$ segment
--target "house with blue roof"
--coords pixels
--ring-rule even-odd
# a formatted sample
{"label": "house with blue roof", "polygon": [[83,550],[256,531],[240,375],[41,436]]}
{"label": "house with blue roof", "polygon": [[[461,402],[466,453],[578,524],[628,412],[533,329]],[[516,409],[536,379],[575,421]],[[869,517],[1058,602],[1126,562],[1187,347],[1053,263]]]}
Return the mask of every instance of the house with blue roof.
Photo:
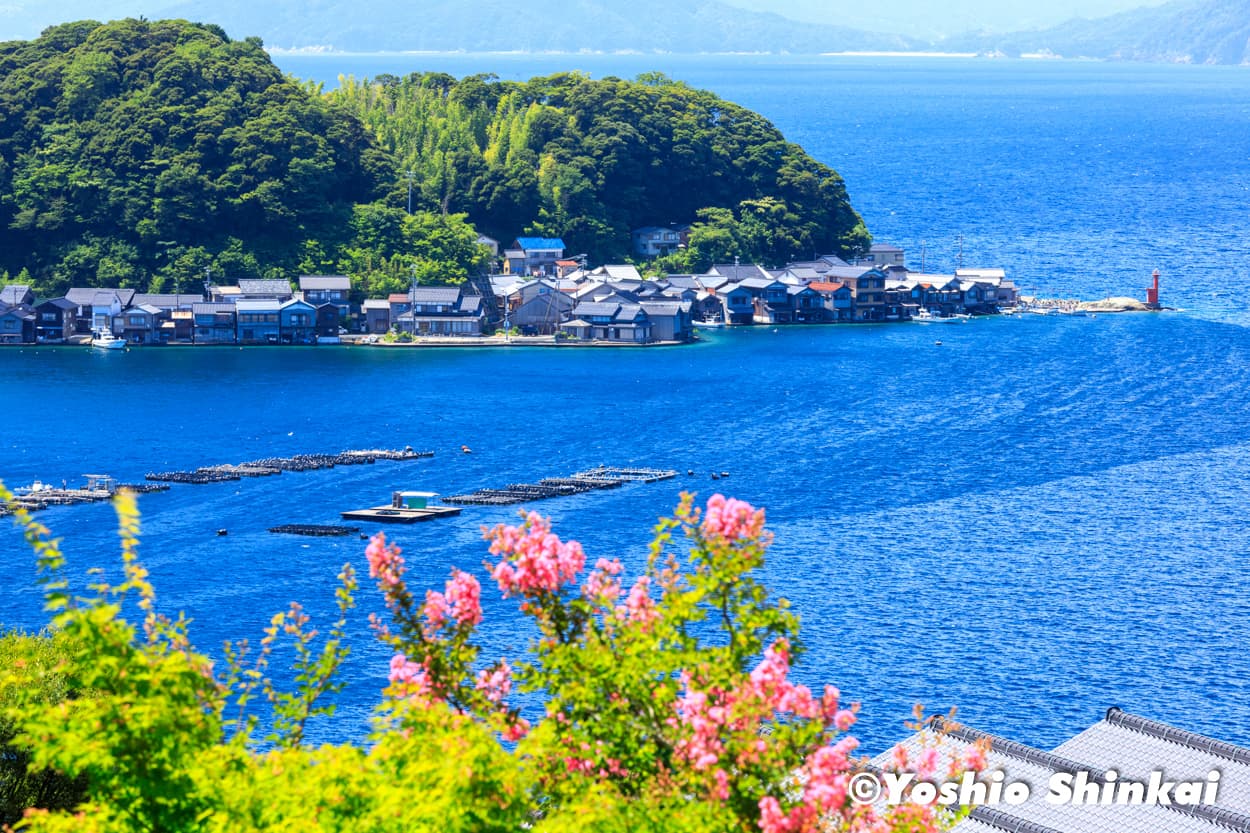
{"label": "house with blue roof", "polygon": [[531,276],[554,276],[559,274],[556,262],[564,258],[565,245],[560,238],[518,237],[511,248],[506,253],[509,273]]}

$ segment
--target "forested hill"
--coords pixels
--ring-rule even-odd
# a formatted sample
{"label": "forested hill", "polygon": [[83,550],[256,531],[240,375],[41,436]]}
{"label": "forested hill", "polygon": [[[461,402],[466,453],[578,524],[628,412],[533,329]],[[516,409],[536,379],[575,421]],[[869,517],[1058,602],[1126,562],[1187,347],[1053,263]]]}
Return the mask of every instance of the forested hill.
{"label": "forested hill", "polygon": [[966,36],[945,41],[941,47],[952,50],[999,50],[1009,55],[1045,50],[1064,57],[1085,57],[1118,60],[1203,64],[1242,65],[1250,62],[1250,0],[1179,0],[1161,6],[1131,10],[1103,18],[1090,20],[1078,19],[1045,30],[993,36]]}
{"label": "forested hill", "polygon": [[[585,253],[595,263],[628,256],[632,227],[693,222],[691,246],[668,266],[683,272],[734,256],[773,264],[819,252],[849,252],[869,240],[838,175],[789,142],[762,116],[659,75],[628,81],[563,74],[522,83],[428,73],[345,82],[331,94],[281,76],[256,39],[230,40],[218,26],[174,21],[125,20],[105,25],[86,21],[49,28],[37,41],[0,43],[0,271],[51,294],[73,286],[123,286],[164,291],[193,289],[201,278],[292,277],[300,273],[347,273],[365,293],[402,288],[414,272],[424,282],[459,281],[482,265],[479,229],[506,243],[522,233],[564,237],[571,254]],[[412,172],[414,213],[406,213],[408,172]]]}
{"label": "forested hill", "polygon": [[457,81],[449,75],[429,73],[399,78],[388,76],[360,82],[346,77],[330,98],[358,116],[407,169],[416,171],[424,206],[466,213],[479,229],[505,242],[523,229],[539,235],[562,237],[573,252],[588,252],[592,260],[620,259],[628,255],[631,228],[701,221],[688,262],[675,264],[678,269],[703,267],[715,258],[736,255],[774,264],[820,252],[845,252],[869,240],[838,175],[793,144],[760,115],[656,73],[631,82],[614,78],[594,80],[580,74],[561,74],[517,84],[474,75]]}
{"label": "forested hill", "polygon": [[230,40],[216,25],[126,20],[107,25],[84,21],[51,28],[35,41],[0,43],[0,267],[14,275],[23,267],[40,286],[97,285],[149,286],[153,275],[175,280],[194,277],[212,263],[220,270],[252,275],[271,263],[295,268],[301,247],[337,237],[351,219],[353,204],[373,201],[393,179],[393,168],[357,121],[281,75],[256,39]]}

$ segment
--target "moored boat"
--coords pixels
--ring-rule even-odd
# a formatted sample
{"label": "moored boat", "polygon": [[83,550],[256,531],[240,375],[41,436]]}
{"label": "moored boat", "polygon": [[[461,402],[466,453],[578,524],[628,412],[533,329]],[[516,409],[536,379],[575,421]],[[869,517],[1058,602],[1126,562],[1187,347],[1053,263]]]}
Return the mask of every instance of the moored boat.
{"label": "moored boat", "polygon": [[124,349],[127,345],[126,341],[117,337],[109,330],[99,330],[94,332],[90,342],[90,346],[101,349],[114,350]]}

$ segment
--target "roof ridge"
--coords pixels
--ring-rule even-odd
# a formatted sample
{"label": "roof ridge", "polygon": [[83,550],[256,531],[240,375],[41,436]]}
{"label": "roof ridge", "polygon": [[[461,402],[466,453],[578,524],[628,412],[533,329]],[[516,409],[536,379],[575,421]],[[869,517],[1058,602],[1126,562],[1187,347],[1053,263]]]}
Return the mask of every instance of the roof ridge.
{"label": "roof ridge", "polygon": [[1214,739],[1200,734],[1177,728],[1165,723],[1129,713],[1115,706],[1109,708],[1104,718],[1107,723],[1118,726],[1169,742],[1245,765],[1250,766],[1250,750],[1225,741]]}
{"label": "roof ridge", "polygon": [[929,720],[935,731],[966,741],[990,740],[991,750],[1029,763],[1033,763],[1056,772],[1074,773],[1078,771],[1088,772],[1090,777],[1100,781],[1104,780],[1104,771],[1094,769],[1075,760],[1063,757],[1050,752],[964,725],[949,723],[938,715]]}

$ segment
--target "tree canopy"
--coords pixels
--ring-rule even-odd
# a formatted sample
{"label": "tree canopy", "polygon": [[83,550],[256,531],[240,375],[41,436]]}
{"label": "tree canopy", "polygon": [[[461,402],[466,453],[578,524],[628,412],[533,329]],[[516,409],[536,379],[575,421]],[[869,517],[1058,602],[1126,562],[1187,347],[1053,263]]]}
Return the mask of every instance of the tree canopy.
{"label": "tree canopy", "polygon": [[521,232],[563,238],[572,252],[587,252],[591,261],[621,260],[630,253],[630,231],[637,227],[717,223],[705,211],[719,208],[734,214],[733,251],[715,253],[776,264],[822,252],[850,253],[864,247],[870,240],[838,174],[789,142],[763,116],[655,72],[630,81],[611,77],[596,81],[578,72],[507,83],[487,74],[456,79],[443,73],[412,74],[401,79],[390,74],[360,81],[346,76],[328,98],[355,113],[419,184],[417,195],[424,207],[462,212],[485,233],[507,240]]}
{"label": "tree canopy", "polygon": [[42,287],[60,289],[73,284],[166,288],[213,265],[222,272],[246,276],[296,268],[303,241],[331,241],[343,235],[355,204],[374,200],[391,167],[358,122],[279,73],[255,37],[234,42],[217,26],[174,21],[130,20],[103,25],[89,20],[50,28],[36,41],[0,43],[0,262],[11,272],[26,266]]}
{"label": "tree canopy", "polygon": [[156,291],[186,291],[197,285],[207,268],[216,280],[244,277],[291,278],[300,273],[348,273],[364,293],[403,287],[414,274],[425,283],[460,282],[484,263],[478,230],[506,242],[521,234],[563,238],[571,255],[585,253],[591,262],[623,261],[631,252],[630,230],[644,226],[692,225],[690,247],[665,264],[676,271],[695,271],[728,256],[774,265],[818,253],[854,253],[870,241],[837,173],[807,155],[760,115],[654,72],[630,81],[565,73],[519,82],[431,73],[346,79],[332,92],[282,76],[256,38],[232,40],[215,24],[128,19],[107,24],[84,21],[48,28],[37,40],[0,43],[0,275],[27,274],[40,294],[58,294],[70,286],[119,286]]}

